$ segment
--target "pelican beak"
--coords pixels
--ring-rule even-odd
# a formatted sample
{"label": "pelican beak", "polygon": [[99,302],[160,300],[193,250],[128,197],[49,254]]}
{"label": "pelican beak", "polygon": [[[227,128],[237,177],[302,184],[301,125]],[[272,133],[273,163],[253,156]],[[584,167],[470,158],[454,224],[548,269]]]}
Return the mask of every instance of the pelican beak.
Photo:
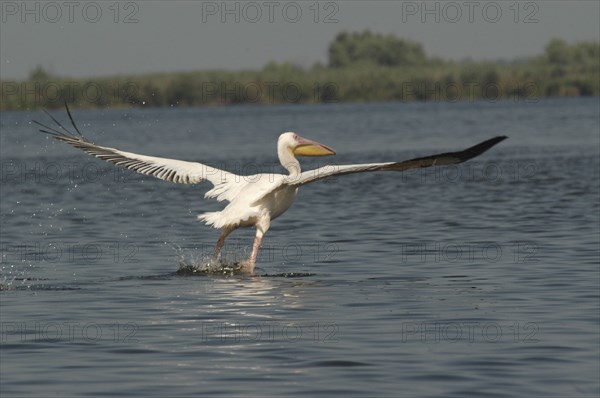
{"label": "pelican beak", "polygon": [[333,149],[325,145],[318,142],[303,138],[298,136],[298,142],[297,146],[293,150],[293,154],[300,156],[320,156],[335,155],[336,153]]}

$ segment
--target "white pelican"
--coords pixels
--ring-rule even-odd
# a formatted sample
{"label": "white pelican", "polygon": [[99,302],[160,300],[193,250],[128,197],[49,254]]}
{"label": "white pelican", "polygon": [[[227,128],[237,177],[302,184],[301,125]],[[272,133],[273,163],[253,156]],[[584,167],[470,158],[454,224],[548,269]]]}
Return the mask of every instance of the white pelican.
{"label": "white pelican", "polygon": [[51,115],[46,112],[62,131],[56,129],[35,121],[41,127],[40,131],[98,158],[108,161],[146,175],[150,175],[170,182],[186,184],[198,184],[206,180],[215,186],[204,195],[208,198],[230,202],[222,211],[200,214],[198,219],[215,228],[222,229],[215,250],[215,256],[219,255],[227,236],[239,227],[256,227],[256,234],[250,259],[240,262],[240,271],[253,274],[258,252],[264,235],[270,227],[271,221],[283,214],[292,204],[300,186],[329,177],[362,172],[387,171],[402,171],[410,169],[461,163],[477,156],[508,137],[504,136],[494,137],[462,151],[445,153],[396,162],[344,165],[331,165],[312,170],[302,172],[296,156],[318,156],[335,155],[335,151],[326,145],[304,138],[293,132],[286,132],[280,135],[277,144],[277,152],[280,163],[287,170],[289,174],[259,174],[251,176],[241,176],[200,163],[137,154],[95,144],[84,138],[74,122],[71,114],[67,106],[67,112],[73,127],[78,134],[74,135]]}

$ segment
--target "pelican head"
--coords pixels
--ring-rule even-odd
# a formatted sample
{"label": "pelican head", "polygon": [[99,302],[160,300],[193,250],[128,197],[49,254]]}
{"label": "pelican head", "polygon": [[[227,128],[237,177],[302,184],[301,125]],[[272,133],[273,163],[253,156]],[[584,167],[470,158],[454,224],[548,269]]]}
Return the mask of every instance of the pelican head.
{"label": "pelican head", "polygon": [[304,138],[293,132],[288,132],[281,134],[278,140],[278,149],[284,149],[287,151],[291,151],[294,156],[319,156],[336,155],[335,151],[331,148],[318,142]]}
{"label": "pelican head", "polygon": [[288,132],[281,134],[278,140],[278,156],[281,163],[290,173],[291,175],[298,174],[300,171],[299,163],[295,156],[319,156],[336,155],[335,151],[331,148],[318,142],[304,138],[293,132]]}
{"label": "pelican head", "polygon": [[277,154],[281,163],[281,165],[287,169],[292,176],[300,173],[300,163],[296,157],[297,156],[320,156],[335,155],[335,151],[326,145],[304,138],[293,132],[289,131],[280,135],[277,141]]}

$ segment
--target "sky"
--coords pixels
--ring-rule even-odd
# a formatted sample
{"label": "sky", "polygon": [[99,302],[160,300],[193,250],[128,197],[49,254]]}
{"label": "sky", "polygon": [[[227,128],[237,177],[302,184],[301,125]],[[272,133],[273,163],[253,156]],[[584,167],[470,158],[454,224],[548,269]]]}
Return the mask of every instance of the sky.
{"label": "sky", "polygon": [[551,38],[558,37],[570,42],[600,40],[600,1],[473,1],[469,0],[449,1],[177,1],[2,1],[0,7],[0,79],[25,79],[38,64],[54,74],[66,77],[87,77],[142,73],[216,69],[238,70],[260,68],[270,61],[289,62],[308,68],[316,62],[327,63],[327,47],[339,31],[361,31],[367,29],[377,33],[390,34],[422,43],[428,55],[457,60],[468,58],[479,60],[513,59],[540,54]]}

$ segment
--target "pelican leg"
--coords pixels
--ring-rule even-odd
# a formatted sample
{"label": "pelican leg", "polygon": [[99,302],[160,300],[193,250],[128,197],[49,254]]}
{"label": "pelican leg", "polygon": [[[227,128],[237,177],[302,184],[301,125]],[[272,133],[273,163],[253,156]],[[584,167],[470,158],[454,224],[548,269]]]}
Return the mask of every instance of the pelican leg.
{"label": "pelican leg", "polygon": [[240,270],[245,273],[254,274],[254,270],[258,254],[260,248],[262,243],[262,239],[264,235],[270,226],[270,215],[265,215],[257,222],[256,226],[257,230],[255,240],[254,240],[252,252],[250,258],[241,262],[240,263]]}
{"label": "pelican leg", "polygon": [[253,245],[253,249],[248,263],[252,264],[252,272],[258,256],[258,253],[262,243],[262,236],[256,235]]}
{"label": "pelican leg", "polygon": [[216,258],[220,258],[220,254],[223,247],[225,243],[225,240],[230,233],[235,229],[230,227],[224,227],[220,235],[215,248],[214,255]]}
{"label": "pelican leg", "polygon": [[257,234],[254,241],[253,246],[252,253],[249,259],[239,262],[240,267],[240,271],[250,274],[254,274],[254,270],[259,251],[262,241],[262,233],[257,229]]}

